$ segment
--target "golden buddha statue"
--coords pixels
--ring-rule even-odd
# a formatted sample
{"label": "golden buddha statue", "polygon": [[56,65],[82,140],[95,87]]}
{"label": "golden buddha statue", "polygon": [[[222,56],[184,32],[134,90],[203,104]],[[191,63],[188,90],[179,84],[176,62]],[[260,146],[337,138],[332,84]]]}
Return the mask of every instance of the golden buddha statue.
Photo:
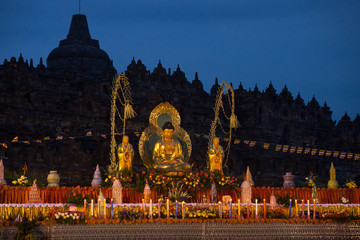
{"label": "golden buddha statue", "polygon": [[134,152],[133,147],[129,142],[129,137],[125,135],[122,139],[122,143],[118,145],[117,152],[118,158],[119,164],[118,162],[118,167],[119,171],[124,172],[132,173],[132,163],[134,156]]}
{"label": "golden buddha statue", "polygon": [[162,169],[168,175],[173,176],[177,176],[179,172],[184,172],[190,169],[190,165],[184,161],[184,157],[181,143],[173,137],[174,127],[171,122],[167,122],[163,125],[162,130],[163,130],[162,139],[158,140],[155,144],[152,157],[153,161],[153,167],[156,169]]}
{"label": "golden buddha statue", "polygon": [[209,147],[208,151],[209,165],[210,163],[209,171],[212,172],[217,172],[223,175],[223,160],[225,155],[224,152],[223,148],[219,143],[219,138],[217,137],[216,136],[213,140],[213,144]]}

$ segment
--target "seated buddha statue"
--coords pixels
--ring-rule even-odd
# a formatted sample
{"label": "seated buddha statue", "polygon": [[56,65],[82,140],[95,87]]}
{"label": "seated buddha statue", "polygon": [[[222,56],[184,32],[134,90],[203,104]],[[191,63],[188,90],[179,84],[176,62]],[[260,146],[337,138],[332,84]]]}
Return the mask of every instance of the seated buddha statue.
{"label": "seated buddha statue", "polygon": [[132,163],[134,156],[134,152],[133,147],[129,142],[129,137],[125,135],[122,139],[122,143],[118,145],[117,152],[118,158],[119,164],[118,162],[118,167],[119,171],[123,172],[127,172],[131,174],[132,170]]}
{"label": "seated buddha statue", "polygon": [[190,169],[190,165],[184,161],[184,157],[183,153],[182,146],[178,140],[174,139],[173,132],[174,134],[174,127],[171,122],[166,122],[162,128],[163,132],[162,139],[158,140],[155,144],[152,157],[153,161],[153,167],[156,169],[164,170],[165,174],[175,176],[181,172],[185,172],[186,170]]}
{"label": "seated buddha statue", "polygon": [[212,172],[217,172],[221,174],[223,174],[223,160],[225,155],[224,152],[223,148],[220,144],[219,146],[219,138],[217,137],[216,136],[213,140],[213,144],[209,147],[208,151],[208,155],[210,167],[209,171]]}

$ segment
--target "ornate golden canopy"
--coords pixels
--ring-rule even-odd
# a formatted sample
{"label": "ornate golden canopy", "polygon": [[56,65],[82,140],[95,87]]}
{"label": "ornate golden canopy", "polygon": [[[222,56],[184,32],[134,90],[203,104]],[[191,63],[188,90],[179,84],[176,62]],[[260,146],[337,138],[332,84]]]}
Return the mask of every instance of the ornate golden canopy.
{"label": "ornate golden canopy", "polygon": [[180,126],[181,118],[179,113],[174,106],[167,102],[161,103],[154,108],[151,113],[149,119],[149,126],[142,133],[139,142],[139,150],[140,156],[145,166],[151,169],[153,165],[152,158],[152,152],[154,148],[156,141],[160,139],[162,134],[162,126],[167,122],[172,122],[174,128],[174,136],[181,144],[183,149],[184,157],[185,162],[188,162],[191,156],[192,146],[190,138],[187,132]]}

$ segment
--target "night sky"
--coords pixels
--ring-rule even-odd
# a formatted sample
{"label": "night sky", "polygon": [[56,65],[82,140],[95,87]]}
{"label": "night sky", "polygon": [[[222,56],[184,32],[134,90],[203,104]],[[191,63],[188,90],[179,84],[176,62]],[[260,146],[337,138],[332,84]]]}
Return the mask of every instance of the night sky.
{"label": "night sky", "polygon": [[[137,0],[109,1],[81,0],[81,13],[87,16],[91,37],[100,41],[100,47],[108,53],[119,73],[125,71],[132,58],[141,59],[151,72],[160,60],[165,68],[175,70],[178,64],[185,73],[188,80],[192,82],[196,71],[208,92],[216,78],[233,83],[234,89],[239,86],[240,80],[246,89],[253,88],[257,82],[260,91],[265,90],[271,80],[278,94],[286,85],[295,98],[299,91],[306,104],[314,94],[322,107],[325,100],[333,112],[333,118],[338,121],[346,110],[352,120],[360,110],[360,1],[288,1],[264,1],[201,1]],[[58,46],[60,40],[65,39],[69,29],[72,15],[79,12],[79,1],[61,0],[0,0],[0,62],[22,53],[25,59],[33,58],[36,66],[42,56],[46,64],[46,59],[51,50]]]}

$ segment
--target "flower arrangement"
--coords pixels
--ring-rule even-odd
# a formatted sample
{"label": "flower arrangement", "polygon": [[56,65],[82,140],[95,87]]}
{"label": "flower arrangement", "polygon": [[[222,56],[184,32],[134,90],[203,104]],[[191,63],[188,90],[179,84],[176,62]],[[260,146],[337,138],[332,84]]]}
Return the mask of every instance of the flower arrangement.
{"label": "flower arrangement", "polygon": [[163,174],[163,172],[159,172],[151,171],[148,178],[149,180],[150,187],[158,191],[159,193],[164,194],[165,194],[167,189],[171,187],[171,183],[175,183],[175,180],[172,178]]}
{"label": "flower arrangement", "polygon": [[189,188],[197,188],[197,185],[198,187],[200,181],[200,177],[198,172],[196,173],[194,173],[190,172],[187,177],[185,177],[181,180],[184,182],[185,186],[187,186]]}
{"label": "flower arrangement", "polygon": [[277,206],[273,211],[271,210],[266,213],[268,218],[271,219],[284,219],[288,218],[288,209],[286,208],[281,207]]}
{"label": "flower arrangement", "polygon": [[191,197],[186,190],[183,189],[183,184],[180,183],[182,182],[177,182],[175,185],[172,181],[171,186],[168,190],[168,194],[170,201],[174,202],[176,201],[181,202],[187,200],[187,199],[192,198]]}
{"label": "flower arrangement", "polygon": [[146,172],[147,171],[142,171],[141,174],[136,173],[135,178],[136,176],[135,183],[135,190],[142,193],[144,190],[144,186],[145,188],[146,181],[149,176]]}
{"label": "flower arrangement", "polygon": [[213,208],[206,209],[206,208],[204,209],[197,209],[190,210],[188,211],[186,216],[190,218],[208,219],[213,219],[217,217],[218,217],[218,215],[217,211]]}
{"label": "flower arrangement", "polygon": [[349,199],[345,198],[347,197],[340,196],[339,201],[341,203],[345,204],[349,203]]}
{"label": "flower arrangement", "polygon": [[237,179],[233,175],[232,177],[228,176],[222,176],[216,183],[218,184],[218,188],[221,189],[230,189],[235,188],[240,186],[240,185]]}
{"label": "flower arrangement", "polygon": [[12,183],[14,186],[31,186],[31,184],[27,178],[26,176],[22,175],[16,180],[13,180]]}
{"label": "flower arrangement", "polygon": [[131,171],[119,171],[118,169],[110,171],[109,171],[104,168],[102,168],[103,173],[104,171],[104,176],[107,176],[104,181],[103,185],[101,186],[106,187],[111,187],[113,183],[116,179],[119,179],[123,187],[131,187],[134,185],[133,182],[133,177],[132,179],[133,172]]}
{"label": "flower arrangement", "polygon": [[79,207],[83,206],[84,202],[85,198],[87,202],[90,202],[91,196],[87,195],[88,194],[82,193],[80,191],[80,186],[78,186],[74,189],[73,189],[68,199],[67,203],[74,204],[78,207]]}
{"label": "flower arrangement", "polygon": [[12,184],[15,186],[20,186],[25,187],[30,186],[32,185],[32,181],[28,181],[30,180],[25,176],[27,171],[27,166],[25,162],[23,169],[22,167],[23,173],[19,178],[19,174],[18,176],[14,171],[15,175],[15,178],[18,178],[14,180],[13,179]]}
{"label": "flower arrangement", "polygon": [[139,219],[141,214],[140,213],[136,208],[132,207],[132,208],[127,207],[123,207],[118,213],[116,217],[116,218],[130,220]]}
{"label": "flower arrangement", "polygon": [[316,185],[314,181],[316,180],[317,176],[315,175],[311,172],[310,172],[309,176],[304,179],[306,179],[306,183],[305,183],[307,187],[311,188],[315,186],[316,188]]}
{"label": "flower arrangement", "polygon": [[313,188],[314,186],[318,188],[326,188],[327,186],[326,184],[318,180],[316,175],[314,174],[310,171],[310,172],[309,176],[304,179],[306,179],[305,186],[309,188]]}
{"label": "flower arrangement", "polygon": [[72,212],[66,211],[64,212],[58,212],[54,214],[54,219],[56,223],[69,224],[75,224],[82,223],[86,220],[80,212]]}
{"label": "flower arrangement", "polygon": [[357,186],[356,182],[352,179],[348,179],[344,184],[343,186],[346,188],[357,188]]}
{"label": "flower arrangement", "polygon": [[290,198],[292,202],[293,207],[295,203],[295,199],[292,192],[291,191],[288,193],[284,193],[286,194],[282,196],[278,194],[275,194],[275,195],[277,199],[277,203],[286,207],[289,207],[290,203]]}

